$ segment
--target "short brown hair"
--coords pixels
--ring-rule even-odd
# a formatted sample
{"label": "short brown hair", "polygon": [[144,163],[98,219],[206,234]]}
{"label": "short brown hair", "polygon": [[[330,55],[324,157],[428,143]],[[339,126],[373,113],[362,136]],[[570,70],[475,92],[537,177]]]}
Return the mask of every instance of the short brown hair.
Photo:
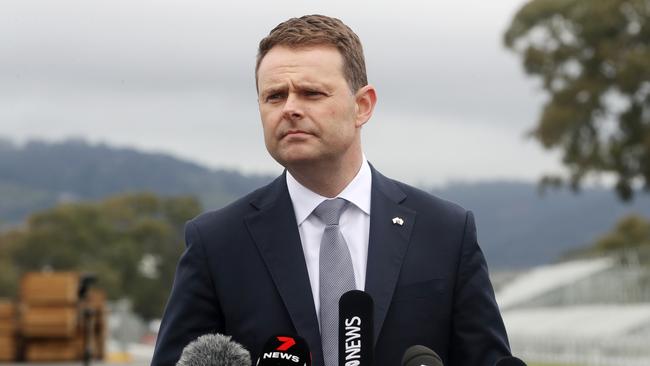
{"label": "short brown hair", "polygon": [[353,92],[368,84],[362,45],[357,35],[339,19],[321,15],[306,15],[299,18],[292,18],[276,26],[259,44],[255,71],[256,85],[258,70],[262,60],[273,47],[280,45],[294,48],[323,45],[330,45],[337,48],[343,59],[343,73],[350,87]]}

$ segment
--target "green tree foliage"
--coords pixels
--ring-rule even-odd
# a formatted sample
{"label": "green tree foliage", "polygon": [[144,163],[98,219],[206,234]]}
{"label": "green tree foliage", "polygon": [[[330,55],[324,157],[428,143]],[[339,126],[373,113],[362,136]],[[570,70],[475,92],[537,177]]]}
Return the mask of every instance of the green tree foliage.
{"label": "green tree foliage", "polygon": [[97,203],[77,203],[65,204],[32,215],[24,228],[11,231],[0,236],[0,268],[4,258],[10,258],[13,267],[6,269],[8,277],[5,281],[4,273],[0,270],[2,291],[8,293],[16,289],[10,285],[21,273],[47,268],[55,270],[74,270],[97,273],[99,280],[99,286],[106,290],[110,298],[128,297],[133,301],[134,310],[146,318],[160,317],[173,281],[175,266],[183,249],[183,229],[185,221],[199,213],[201,209],[196,199],[189,197],[162,198],[152,194],[143,193],[117,196]]}
{"label": "green tree foliage", "polygon": [[566,181],[574,189],[578,189],[586,176],[593,173],[613,173],[617,180],[616,190],[622,199],[627,200],[633,196],[637,181],[646,189],[650,189],[650,0],[531,0],[518,11],[504,35],[505,45],[521,55],[526,73],[541,78],[543,88],[549,97],[531,135],[547,149],[559,149],[568,175],[547,177],[541,183],[561,184]]}
{"label": "green tree foliage", "polygon": [[4,235],[0,235],[0,297],[11,298],[16,297],[19,279],[18,270],[15,265],[11,256],[12,249],[14,248],[14,244],[17,240],[18,236],[16,232],[12,232]]}
{"label": "green tree foliage", "polygon": [[629,215],[620,220],[614,229],[597,240],[593,247],[598,252],[618,252],[630,250],[637,250],[641,248],[650,248],[650,222],[645,218],[635,215]]}
{"label": "green tree foliage", "polygon": [[563,257],[566,259],[572,259],[590,257],[595,256],[600,257],[604,255],[618,258],[622,263],[639,264],[650,266],[650,223],[647,218],[636,214],[631,214],[620,219],[616,225],[608,232],[597,238],[591,245],[581,248],[569,251]]}

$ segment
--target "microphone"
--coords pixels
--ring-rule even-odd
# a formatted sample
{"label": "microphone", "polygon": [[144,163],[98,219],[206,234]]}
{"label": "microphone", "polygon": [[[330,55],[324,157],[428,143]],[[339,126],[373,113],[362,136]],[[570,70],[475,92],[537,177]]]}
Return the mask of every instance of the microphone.
{"label": "microphone", "polygon": [[232,337],[219,334],[208,334],[199,337],[190,343],[184,348],[180,358],[175,366],[251,366],[251,358],[249,353],[242,345],[230,340]]}
{"label": "microphone", "polygon": [[363,291],[357,290],[351,290],[342,295],[339,301],[339,365],[352,366],[372,366],[374,353],[373,344],[374,340],[373,323],[373,318],[374,302],[370,295]]}
{"label": "microphone", "polygon": [[[420,345],[415,345],[410,347],[406,350],[402,359],[401,366],[443,366],[443,363],[441,359],[434,351],[427,347]],[[507,366],[505,365],[499,365],[502,366]]]}
{"label": "microphone", "polygon": [[516,357],[512,356],[507,356],[500,358],[495,364],[495,366],[526,366],[526,364],[520,359]]}
{"label": "microphone", "polygon": [[298,336],[276,335],[268,339],[257,361],[256,366],[311,366],[311,356],[307,342],[302,338]]}

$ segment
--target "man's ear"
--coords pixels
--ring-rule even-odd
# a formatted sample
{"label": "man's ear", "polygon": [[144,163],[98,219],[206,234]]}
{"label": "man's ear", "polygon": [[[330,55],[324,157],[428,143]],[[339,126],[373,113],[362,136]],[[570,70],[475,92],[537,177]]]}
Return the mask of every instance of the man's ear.
{"label": "man's ear", "polygon": [[376,92],[375,88],[371,85],[366,85],[358,90],[355,95],[356,101],[356,126],[360,127],[366,123],[372,116],[377,99]]}

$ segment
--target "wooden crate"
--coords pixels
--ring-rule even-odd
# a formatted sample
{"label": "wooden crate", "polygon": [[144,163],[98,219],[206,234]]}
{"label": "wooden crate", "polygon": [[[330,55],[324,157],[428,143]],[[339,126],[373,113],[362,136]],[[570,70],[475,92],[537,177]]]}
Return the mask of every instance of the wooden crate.
{"label": "wooden crate", "polygon": [[16,360],[17,354],[17,344],[16,340],[14,336],[0,335],[0,361],[12,361]]}
{"label": "wooden crate", "polygon": [[105,358],[106,354],[106,341],[105,337],[97,337],[95,338],[94,351],[94,359],[98,360],[102,360]]}
{"label": "wooden crate", "polygon": [[107,316],[108,312],[106,305],[106,294],[103,290],[95,288],[91,288],[89,292],[84,306],[88,307],[94,311],[94,316],[93,343],[94,341],[93,350],[94,359],[104,359],[106,351]]}
{"label": "wooden crate", "polygon": [[[73,338],[29,338],[25,339],[25,360],[35,362],[45,362],[68,361],[82,360],[85,349],[83,330],[79,328]],[[102,360],[105,355],[105,339],[101,339],[93,337],[90,344],[91,359]]]}
{"label": "wooden crate", "polygon": [[86,300],[87,303],[94,308],[99,308],[104,309],[106,306],[106,294],[103,290],[96,288],[91,288],[88,292]]}
{"label": "wooden crate", "polygon": [[0,362],[9,362],[16,361],[17,357],[17,351],[14,349],[8,349],[6,350],[0,349]]}
{"label": "wooden crate", "polygon": [[0,336],[14,336],[16,332],[17,324],[16,310],[16,306],[12,301],[2,299],[0,302]]}
{"label": "wooden crate", "polygon": [[0,319],[0,337],[5,336],[15,336],[18,328],[17,320],[13,319]]}
{"label": "wooden crate", "polygon": [[107,323],[107,311],[102,311],[97,314],[97,322],[95,325],[95,334],[94,334],[96,345],[96,351],[95,355],[97,359],[104,359],[106,353],[107,331],[108,330]]}
{"label": "wooden crate", "polygon": [[23,310],[20,326],[20,331],[23,337],[36,337],[40,338],[49,337],[64,337],[69,338],[76,335],[79,327],[79,312],[76,306],[45,307],[43,306],[26,306]]}
{"label": "wooden crate", "polygon": [[22,278],[20,293],[22,303],[29,305],[45,305],[49,306],[56,305],[72,305],[78,302],[79,273],[65,272],[39,273],[33,272],[25,274]]}
{"label": "wooden crate", "polygon": [[47,340],[43,339],[35,339],[27,340],[25,344],[25,360],[28,362],[48,362],[81,360],[83,356],[83,341],[77,337],[68,339],[51,339]]}
{"label": "wooden crate", "polygon": [[16,314],[16,305],[11,301],[7,299],[0,299],[0,321],[4,320],[5,319],[11,319],[15,318]]}

